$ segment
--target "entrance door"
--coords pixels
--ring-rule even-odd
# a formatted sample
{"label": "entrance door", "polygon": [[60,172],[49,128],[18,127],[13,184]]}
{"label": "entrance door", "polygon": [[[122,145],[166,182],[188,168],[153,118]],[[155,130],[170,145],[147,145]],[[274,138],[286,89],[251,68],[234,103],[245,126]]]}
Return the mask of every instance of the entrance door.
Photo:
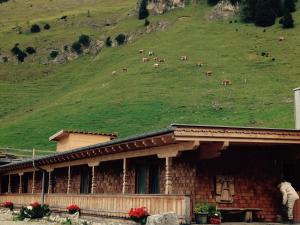
{"label": "entrance door", "polygon": [[159,194],[159,165],[157,164],[141,164],[136,166],[136,193],[139,194]]}
{"label": "entrance door", "polygon": [[82,167],[81,174],[80,193],[83,194],[89,194],[91,190],[91,178],[90,180],[91,175],[91,171],[89,167],[84,167],[83,169]]}
{"label": "entrance door", "polygon": [[139,194],[145,194],[146,192],[146,180],[147,170],[146,166],[142,165],[136,168],[136,193]]}

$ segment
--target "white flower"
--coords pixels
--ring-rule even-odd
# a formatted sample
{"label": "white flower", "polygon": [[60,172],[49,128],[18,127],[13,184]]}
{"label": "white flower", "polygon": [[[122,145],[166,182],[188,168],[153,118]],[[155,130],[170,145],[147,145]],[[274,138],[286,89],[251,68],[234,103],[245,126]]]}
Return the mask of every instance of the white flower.
{"label": "white flower", "polygon": [[27,206],[28,211],[29,210],[32,210],[34,208],[31,206]]}

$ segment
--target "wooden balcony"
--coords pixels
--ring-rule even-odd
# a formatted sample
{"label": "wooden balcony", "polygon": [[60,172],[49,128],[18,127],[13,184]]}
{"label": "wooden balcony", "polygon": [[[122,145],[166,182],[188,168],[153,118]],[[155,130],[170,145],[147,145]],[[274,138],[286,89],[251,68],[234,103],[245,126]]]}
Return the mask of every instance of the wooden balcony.
{"label": "wooden balcony", "polygon": [[[140,195],[136,194],[128,195],[109,194],[97,195],[83,195],[61,194],[45,194],[45,204],[48,204],[52,209],[65,211],[67,206],[71,204],[77,204],[81,208],[83,213],[106,216],[127,218],[130,208],[145,206],[151,215],[165,212],[175,212],[182,223],[190,223],[190,197],[182,195]],[[28,205],[34,201],[41,202],[41,194],[0,194],[0,202],[11,201],[17,206]]]}

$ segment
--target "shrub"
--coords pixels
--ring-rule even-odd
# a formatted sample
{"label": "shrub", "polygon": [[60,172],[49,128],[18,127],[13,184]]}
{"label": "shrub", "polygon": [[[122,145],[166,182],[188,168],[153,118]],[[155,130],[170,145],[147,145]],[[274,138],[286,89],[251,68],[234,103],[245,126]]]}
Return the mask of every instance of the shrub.
{"label": "shrub", "polygon": [[31,55],[32,54],[36,53],[36,50],[32,47],[27,47],[25,51],[29,54]]}
{"label": "shrub", "polygon": [[120,34],[114,39],[117,41],[118,45],[120,45],[124,44],[125,40],[126,40],[126,36],[124,34]]}
{"label": "shrub", "polygon": [[221,0],[207,0],[207,3],[210,5],[215,5]]}
{"label": "shrub", "polygon": [[84,46],[88,47],[90,44],[90,37],[87,35],[81,35],[79,38],[78,42]]}
{"label": "shrub", "polygon": [[275,22],[276,16],[272,8],[269,0],[258,0],[256,7],[255,20],[255,25],[265,27],[273,25]]}
{"label": "shrub", "polygon": [[296,8],[295,7],[295,0],[284,0],[284,8],[288,10],[290,11],[288,12],[295,12]]}
{"label": "shrub", "polygon": [[19,214],[18,218],[20,219],[29,218],[33,219],[37,218],[41,218],[50,214],[50,210],[48,205],[43,205],[43,206],[38,203],[39,202],[35,202],[26,207],[22,207]]}
{"label": "shrub", "polygon": [[50,28],[50,25],[48,23],[44,25],[44,29],[47,30],[51,29]]}
{"label": "shrub", "polygon": [[71,47],[73,51],[74,51],[79,54],[82,52],[81,48],[81,44],[77,41],[73,43]]}
{"label": "shrub", "polygon": [[67,209],[69,214],[73,214],[77,212],[81,213],[80,212],[80,210],[81,210],[79,206],[75,204],[72,204],[68,206]]}
{"label": "shrub", "polygon": [[111,47],[112,46],[112,42],[111,37],[107,37],[105,43],[105,44],[107,47]]}
{"label": "shrub", "polygon": [[14,205],[11,201],[7,201],[3,203],[3,207],[10,209],[12,211],[14,207]]}
{"label": "shrub", "polygon": [[255,7],[257,3],[257,0],[242,0],[241,3],[240,16],[242,21],[245,22],[253,22],[255,18]]}
{"label": "shrub", "polygon": [[139,7],[138,18],[139,20],[146,19],[149,15],[148,9],[147,8],[148,0],[141,0],[140,6]]}
{"label": "shrub", "polygon": [[0,0],[0,4],[7,2],[9,1],[7,0]]}
{"label": "shrub", "polygon": [[148,26],[150,23],[151,22],[147,19],[145,19],[144,26]]}
{"label": "shrub", "polygon": [[293,28],[294,26],[294,21],[292,15],[289,11],[290,10],[285,10],[284,15],[282,19],[282,27],[285,28]]}
{"label": "shrub", "polygon": [[50,54],[50,57],[53,59],[57,57],[59,53],[58,50],[52,50]]}
{"label": "shrub", "polygon": [[131,208],[131,209],[128,213],[129,216],[131,220],[132,220],[138,223],[142,224],[146,224],[147,218],[149,216],[149,212],[148,214],[146,207],[140,207],[138,208]]}
{"label": "shrub", "polygon": [[32,32],[30,33],[36,33],[40,32],[40,28],[39,25],[35,24],[34,23],[31,27],[30,31]]}
{"label": "shrub", "polygon": [[18,46],[20,45],[16,44],[15,45],[11,50],[11,51],[14,55],[18,55],[21,51],[21,50]]}
{"label": "shrub", "polygon": [[18,61],[20,62],[24,62],[24,61],[27,56],[27,54],[23,51],[21,51],[17,56]]}

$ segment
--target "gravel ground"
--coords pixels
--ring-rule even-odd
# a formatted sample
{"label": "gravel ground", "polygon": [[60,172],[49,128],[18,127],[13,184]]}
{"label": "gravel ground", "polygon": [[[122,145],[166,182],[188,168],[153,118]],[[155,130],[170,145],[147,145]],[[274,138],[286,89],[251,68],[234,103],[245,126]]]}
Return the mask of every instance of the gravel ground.
{"label": "gravel ground", "polygon": [[58,225],[58,223],[54,223],[43,221],[32,221],[28,222],[20,221],[13,221],[13,219],[12,215],[6,214],[0,214],[0,224],[3,225],[26,225],[30,224],[37,225]]}

